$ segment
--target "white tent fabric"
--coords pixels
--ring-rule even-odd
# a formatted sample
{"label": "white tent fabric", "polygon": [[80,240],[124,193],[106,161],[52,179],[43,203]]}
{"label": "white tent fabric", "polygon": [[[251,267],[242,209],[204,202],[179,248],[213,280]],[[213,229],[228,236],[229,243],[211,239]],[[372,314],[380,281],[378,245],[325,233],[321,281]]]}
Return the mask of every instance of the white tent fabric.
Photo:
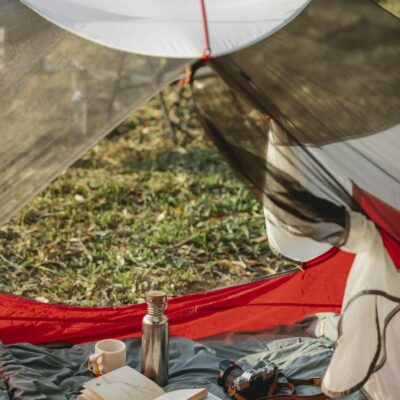
{"label": "white tent fabric", "polygon": [[268,242],[272,251],[281,257],[287,258],[294,262],[303,263],[314,259],[330,250],[332,246],[325,243],[320,243],[306,237],[293,235],[286,230],[280,228],[278,223],[272,223],[274,216],[265,209],[264,210],[266,217],[266,222]]}
{"label": "white tent fabric", "polygon": [[[335,178],[351,193],[354,184],[370,193],[394,208],[400,209],[400,164],[398,161],[398,150],[400,147],[400,123],[386,130],[370,135],[329,144],[320,147],[310,148],[310,150],[317,159],[327,168],[335,174]],[[365,175],[365,170],[368,166],[369,173]]]}
{"label": "white tent fabric", "polygon": [[[400,167],[396,155],[400,146],[400,124],[376,134],[325,145],[318,147],[309,147],[309,150],[322,165],[327,168],[348,192],[352,194],[354,185],[377,197],[388,205],[396,209],[400,209],[400,187],[399,183]],[[273,139],[273,132],[282,129],[272,120],[268,153],[268,162],[285,171],[298,181],[305,187],[320,197],[335,201],[338,205],[342,203],[334,193],[328,193],[321,190],[316,180],[312,180],[308,171],[309,166],[303,150],[300,146],[277,145]],[[317,257],[329,250],[331,246],[300,235],[293,234],[279,226],[272,213],[265,209],[267,232],[271,248],[281,255],[294,261],[305,262]],[[384,158],[376,158],[381,154],[386,154]],[[365,175],[365,170],[368,166],[369,173]],[[391,176],[384,172],[391,171]]]}
{"label": "white tent fabric", "polygon": [[[97,0],[20,0],[25,4],[52,22],[82,37],[118,50],[146,55],[179,58],[201,57],[205,49],[201,4],[200,0],[115,0],[111,1]],[[311,0],[229,0],[229,7],[226,0],[207,0],[205,4],[211,49],[213,56],[223,55],[248,46],[272,34],[291,21]]]}
{"label": "white tent fabric", "polygon": [[397,344],[400,330],[400,275],[393,263],[383,244],[382,239],[373,222],[367,219],[361,214],[352,212],[351,217],[349,238],[342,249],[357,254],[348,278],[343,304],[341,321],[339,325],[339,336],[333,356],[323,382],[324,391],[331,397],[339,397],[351,392],[355,389],[363,386],[372,398],[379,400],[397,398],[400,391],[400,351]]}
{"label": "white tent fabric", "polygon": [[[266,220],[267,234],[270,247],[273,251],[281,256],[300,263],[311,260],[325,253],[333,247],[327,243],[318,242],[310,238],[293,233],[289,231],[291,227],[284,229],[274,216],[268,209],[264,208],[264,212]],[[272,119],[269,134],[269,143],[267,151],[267,159],[269,163],[275,167],[285,171],[292,177],[297,180],[308,189],[322,197],[327,197],[309,177],[305,168],[308,164],[302,158],[303,150],[299,147],[295,146],[279,145],[274,137],[284,134],[279,126]]]}

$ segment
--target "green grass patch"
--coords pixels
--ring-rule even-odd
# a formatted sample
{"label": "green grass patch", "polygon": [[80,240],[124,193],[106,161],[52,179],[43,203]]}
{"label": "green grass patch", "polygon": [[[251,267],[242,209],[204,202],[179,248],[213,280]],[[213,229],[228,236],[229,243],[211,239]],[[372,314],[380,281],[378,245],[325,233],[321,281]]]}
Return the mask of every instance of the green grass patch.
{"label": "green grass patch", "polygon": [[171,117],[177,130],[177,143],[173,141],[164,124],[157,99],[152,101],[132,116],[42,192],[7,225],[0,229],[0,290],[46,301],[86,305],[126,304],[141,301],[145,292],[151,288],[163,289],[170,295],[180,295],[238,282],[287,268],[291,265],[275,258],[269,248],[265,236],[264,219],[262,209],[249,192],[233,175],[204,134],[195,117],[189,98],[184,96],[184,103],[179,110],[172,106],[178,99],[177,89],[170,89],[165,96],[171,110]]}

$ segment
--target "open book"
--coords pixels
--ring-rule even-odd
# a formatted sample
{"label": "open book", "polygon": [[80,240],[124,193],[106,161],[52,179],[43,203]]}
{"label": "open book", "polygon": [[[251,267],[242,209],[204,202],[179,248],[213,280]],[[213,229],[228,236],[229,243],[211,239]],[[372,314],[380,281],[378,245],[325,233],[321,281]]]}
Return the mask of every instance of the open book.
{"label": "open book", "polygon": [[78,400],[201,400],[207,398],[207,400],[219,400],[218,398],[208,393],[208,390],[204,388],[198,389],[184,389],[166,393],[161,387],[128,365],[118,369],[84,383],[84,388],[78,398]]}

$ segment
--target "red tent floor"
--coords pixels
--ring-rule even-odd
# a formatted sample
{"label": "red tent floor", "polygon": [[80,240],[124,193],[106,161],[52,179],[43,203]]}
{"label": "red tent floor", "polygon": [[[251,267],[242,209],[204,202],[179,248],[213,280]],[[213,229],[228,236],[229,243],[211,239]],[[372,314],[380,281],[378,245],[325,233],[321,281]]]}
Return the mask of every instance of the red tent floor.
{"label": "red tent floor", "polygon": [[[172,335],[198,339],[224,332],[255,331],[283,324],[291,324],[309,314],[328,311],[340,312],[346,279],[355,255],[339,251],[329,258],[322,258],[305,267],[305,271],[299,271],[251,283],[170,299],[168,311]],[[22,342],[41,344],[60,342],[67,343],[79,343],[99,340],[105,338],[123,338],[139,336],[141,331],[141,321],[145,311],[145,304],[113,307],[84,307],[42,303],[28,299],[7,294],[0,294],[0,340],[7,344]]]}
{"label": "red tent floor", "polygon": [[[347,277],[355,255],[334,249],[324,255],[304,265],[304,271],[298,271],[255,282],[175,298],[170,301],[167,313],[169,317],[172,335],[196,339],[227,332],[256,331],[284,324],[291,324],[310,314],[321,312],[340,312]],[[123,338],[140,336],[142,318],[145,313],[145,304],[113,307],[83,307],[41,303],[25,298],[0,293],[0,340],[7,344],[22,342],[41,344],[60,342],[67,343],[79,343],[99,340],[105,338]],[[400,244],[399,240],[400,212],[354,185],[353,194],[366,213],[376,222],[381,231],[383,241],[396,266],[400,269]],[[382,215],[391,216],[383,219]]]}

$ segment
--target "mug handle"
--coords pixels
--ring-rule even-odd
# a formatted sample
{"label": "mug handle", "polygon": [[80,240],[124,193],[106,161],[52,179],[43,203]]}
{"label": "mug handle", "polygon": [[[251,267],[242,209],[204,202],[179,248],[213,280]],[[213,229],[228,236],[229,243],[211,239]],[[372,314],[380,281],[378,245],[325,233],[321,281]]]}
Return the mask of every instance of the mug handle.
{"label": "mug handle", "polygon": [[95,376],[99,376],[103,374],[104,370],[103,365],[103,361],[104,353],[102,352],[98,352],[100,353],[95,353],[90,355],[88,359],[88,370],[92,372]]}

